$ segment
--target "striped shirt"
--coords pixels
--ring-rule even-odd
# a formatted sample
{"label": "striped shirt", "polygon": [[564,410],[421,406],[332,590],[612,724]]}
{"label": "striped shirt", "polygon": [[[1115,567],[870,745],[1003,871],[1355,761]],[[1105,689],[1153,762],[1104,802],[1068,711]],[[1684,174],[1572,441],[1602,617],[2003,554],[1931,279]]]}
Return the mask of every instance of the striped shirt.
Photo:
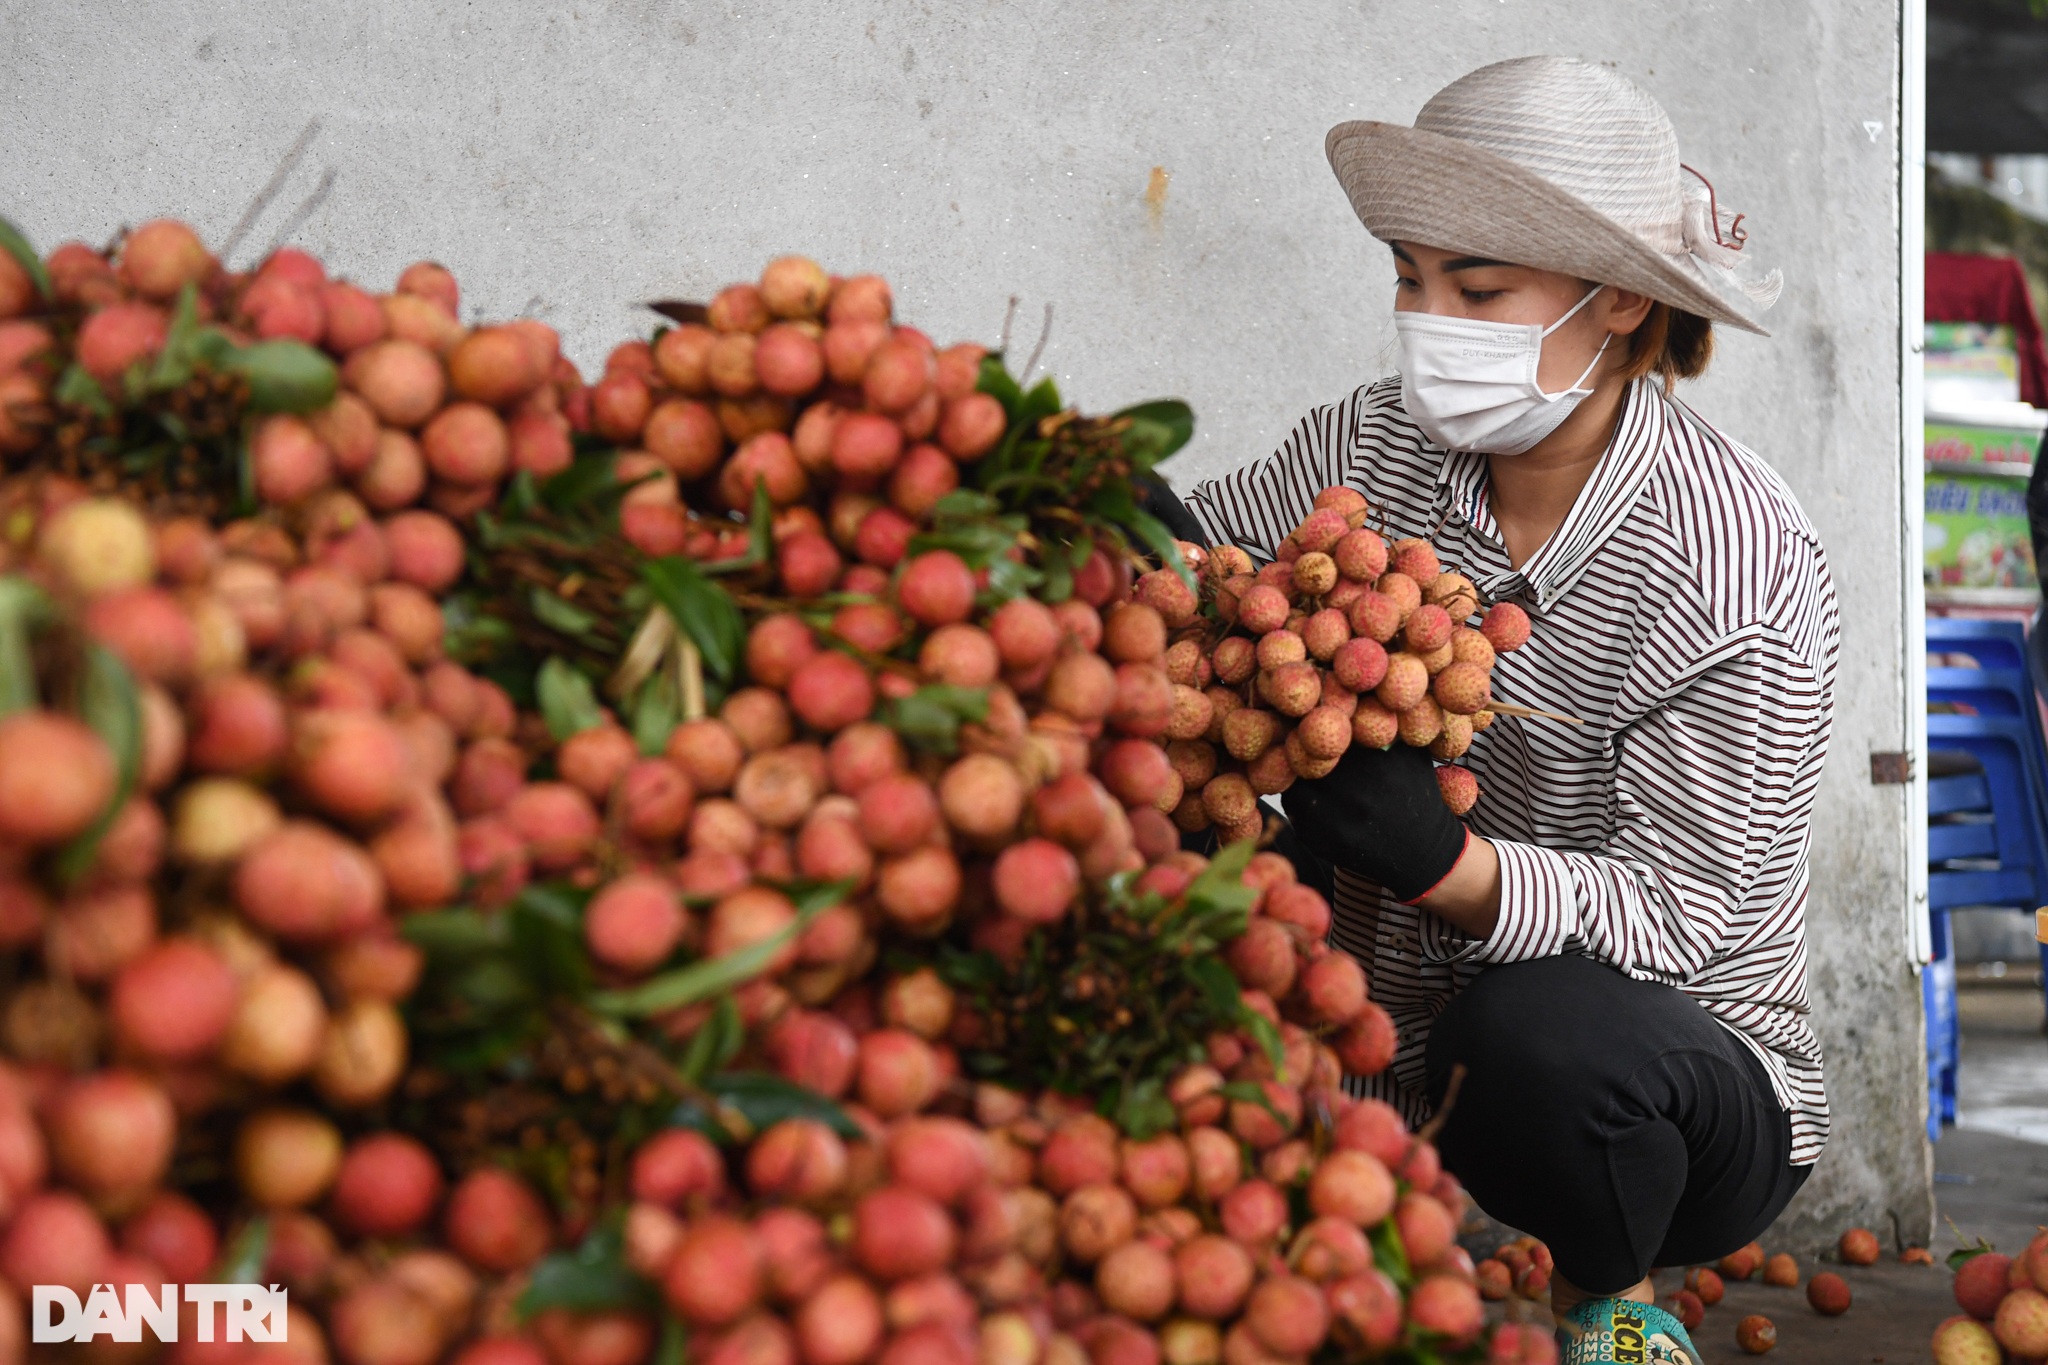
{"label": "striped shirt", "polygon": [[1810,1025],[1803,915],[1809,880],[1810,817],[1829,733],[1840,629],[1833,584],[1817,534],[1777,473],[1646,379],[1631,386],[1613,440],[1561,526],[1519,570],[1512,566],[1489,508],[1487,456],[1435,447],[1404,414],[1397,377],[1310,412],[1272,456],[1194,488],[1185,502],[1215,537],[1267,557],[1327,486],[1345,484],[1365,494],[1391,537],[1422,536],[1492,599],[1518,602],[1532,617],[1530,641],[1499,659],[1492,678],[1496,698],[1584,718],[1586,725],[1501,719],[1475,738],[1466,760],[1485,793],[1467,823],[1498,848],[1502,897],[1496,930],[1482,942],[1340,870],[1332,939],[1360,960],[1400,1039],[1394,1066],[1363,1087],[1422,1120],[1423,1048],[1432,1019],[1482,967],[1563,954],[1588,955],[1639,979],[1668,983],[1686,992],[1760,1056],[1791,1122],[1793,1164],[1814,1162],[1829,1131],[1819,1045]]}

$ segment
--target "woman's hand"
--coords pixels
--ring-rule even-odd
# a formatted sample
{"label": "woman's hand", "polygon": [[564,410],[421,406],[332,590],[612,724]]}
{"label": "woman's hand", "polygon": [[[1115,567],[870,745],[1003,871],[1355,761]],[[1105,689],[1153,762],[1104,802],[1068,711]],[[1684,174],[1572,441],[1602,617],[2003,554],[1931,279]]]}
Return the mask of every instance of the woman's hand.
{"label": "woman's hand", "polygon": [[1379,884],[1398,899],[1432,910],[1468,934],[1484,939],[1491,931],[1498,914],[1499,884],[1498,860],[1487,841],[1473,838],[1443,802],[1431,759],[1424,750],[1399,743],[1384,751],[1354,745],[1326,778],[1297,781],[1282,798],[1286,815],[1306,850],[1336,867]]}

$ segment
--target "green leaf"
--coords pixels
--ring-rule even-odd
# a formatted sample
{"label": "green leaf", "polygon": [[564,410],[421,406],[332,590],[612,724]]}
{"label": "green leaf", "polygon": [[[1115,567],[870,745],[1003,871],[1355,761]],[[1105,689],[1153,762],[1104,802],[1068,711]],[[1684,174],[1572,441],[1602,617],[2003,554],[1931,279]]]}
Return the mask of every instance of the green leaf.
{"label": "green leaf", "polygon": [[1024,398],[1023,391],[1008,370],[1001,353],[993,352],[983,357],[977,381],[977,390],[995,397],[1001,402],[1013,425]]}
{"label": "green leaf", "polygon": [[1205,999],[1215,1012],[1228,1016],[1234,1016],[1242,1005],[1242,995],[1240,983],[1224,962],[1218,957],[1201,957],[1190,960],[1185,971],[1202,991]]}
{"label": "green leaf", "polygon": [[592,893],[559,883],[535,883],[522,890],[508,911],[509,934],[513,960],[522,978],[543,998],[551,996],[581,997],[589,988],[591,973],[583,936],[583,911]]}
{"label": "green leaf", "polygon": [[997,517],[1002,507],[996,498],[980,490],[965,488],[957,488],[940,498],[933,508],[933,521],[940,524],[955,520]]}
{"label": "green leaf", "polygon": [[651,1308],[657,1300],[654,1288],[625,1263],[623,1233],[616,1223],[609,1222],[593,1230],[575,1250],[551,1253],[534,1266],[528,1285],[516,1303],[522,1319],[553,1307],[578,1312]]}
{"label": "green leaf", "polygon": [[721,997],[704,1023],[691,1037],[677,1069],[691,1083],[701,1083],[708,1075],[729,1063],[745,1042],[745,1028],[732,995]]}
{"label": "green leaf", "polygon": [[810,1119],[830,1127],[842,1137],[857,1139],[866,1135],[838,1104],[817,1092],[770,1073],[742,1071],[714,1074],[704,1087],[717,1102],[744,1118],[754,1133],[793,1117]]}
{"label": "green leaf", "polygon": [[224,369],[244,377],[249,383],[251,408],[258,412],[308,413],[329,404],[336,393],[339,380],[337,367],[323,353],[303,343],[287,339],[272,339],[237,348],[226,358]]}
{"label": "green leaf", "polygon": [[641,685],[636,694],[631,710],[633,735],[637,749],[644,757],[656,757],[664,752],[669,738],[680,720],[680,709],[674,690],[663,677],[658,674]]}
{"label": "green leaf", "polygon": [[1194,433],[1194,418],[1191,408],[1182,400],[1168,399],[1137,404],[1119,411],[1114,417],[1131,419],[1132,428],[1125,438],[1126,448],[1146,469],[1162,461],[1186,445]]}
{"label": "green leaf", "polygon": [[1285,1047],[1278,1028],[1262,1014],[1240,1004],[1240,1023],[1264,1052],[1276,1075],[1285,1072]]}
{"label": "green leaf", "polygon": [[544,625],[568,635],[579,638],[586,637],[598,623],[599,618],[555,593],[535,586],[530,592],[530,604],[536,618]]}
{"label": "green leaf", "polygon": [[428,912],[416,912],[403,917],[399,925],[400,936],[433,957],[450,959],[472,957],[504,950],[509,941],[506,918],[501,914],[480,912],[466,907]]}
{"label": "green leaf", "polygon": [[1124,524],[1159,557],[1163,566],[1172,569],[1199,599],[1200,590],[1193,575],[1179,549],[1178,540],[1166,526],[1150,513],[1135,506],[1123,520]]}
{"label": "green leaf", "polygon": [[779,889],[788,897],[800,916],[810,916],[843,903],[855,888],[856,883],[849,878],[829,881],[804,880],[784,884]]}
{"label": "green leaf", "polygon": [[831,883],[838,890],[830,899],[820,896],[798,911],[794,922],[760,942],[656,976],[632,988],[596,993],[590,1000],[590,1007],[600,1013],[624,1017],[641,1017],[671,1011],[725,994],[759,975],[786,945],[826,909],[841,902],[852,889],[852,882]]}
{"label": "green leaf", "polygon": [[746,632],[744,619],[728,593],[693,562],[674,555],[646,561],[641,567],[641,578],[663,608],[669,611],[677,626],[699,649],[707,669],[722,682],[732,681],[743,654]]}
{"label": "green leaf", "polygon": [[1405,1290],[1413,1283],[1414,1275],[1406,1253],[1405,1247],[1391,1218],[1382,1221],[1368,1230],[1368,1237],[1373,1249],[1375,1265],[1393,1279],[1397,1286]]}
{"label": "green leaf", "polygon": [[618,454],[609,449],[595,454],[583,454],[569,461],[569,467],[541,484],[541,502],[551,512],[572,512],[615,493],[618,488]]}
{"label": "green leaf", "polygon": [[50,600],[30,579],[19,575],[0,576],[0,717],[33,708],[39,703],[32,649],[33,630],[51,611]]}
{"label": "green leaf", "polygon": [[164,344],[150,369],[145,385],[151,392],[162,392],[182,386],[192,378],[196,356],[196,342],[202,330],[198,317],[196,284],[187,283],[179,292]]}
{"label": "green leaf", "polygon": [[12,256],[35,285],[40,295],[47,300],[53,297],[51,283],[44,265],[25,236],[7,219],[0,217],[0,249]]}
{"label": "green leaf", "polygon": [[108,747],[116,762],[116,785],[110,801],[91,826],[57,851],[54,869],[58,882],[69,885],[90,871],[100,845],[132,791],[140,773],[142,753],[142,727],[139,694],[131,672],[119,658],[104,646],[94,645],[87,650],[79,697],[80,715]]}
{"label": "green leaf", "polygon": [[114,407],[102,385],[81,366],[74,362],[63,371],[53,389],[53,397],[61,405],[84,408],[100,416],[108,416],[114,412]]}
{"label": "green leaf", "polygon": [[536,690],[539,707],[551,735],[559,742],[585,730],[603,725],[606,718],[588,677],[558,656],[550,656],[539,668],[536,678]]}
{"label": "green leaf", "polygon": [[1248,912],[1257,900],[1258,892],[1243,883],[1243,875],[1256,849],[1256,841],[1247,839],[1239,841],[1222,848],[1183,893],[1184,903],[1190,912],[1205,912],[1226,909]]}
{"label": "green leaf", "polygon": [[689,1365],[688,1344],[689,1336],[687,1327],[671,1312],[662,1313],[661,1327],[656,1350],[651,1365]]}
{"label": "green leaf", "polygon": [[885,702],[876,714],[878,720],[896,731],[914,746],[941,753],[952,753],[957,747],[959,727],[963,721],[978,722],[986,718],[988,706],[988,689],[928,684],[906,697]]}
{"label": "green leaf", "polygon": [[753,487],[748,523],[748,550],[743,562],[749,567],[769,563],[773,556],[773,505],[764,481],[757,481]]}
{"label": "green leaf", "polygon": [[1044,418],[1054,415],[1061,411],[1062,401],[1055,382],[1048,376],[1032,387],[1021,399],[1013,419],[1014,424],[1028,429]]}
{"label": "green leaf", "polygon": [[269,1250],[271,1227],[268,1217],[259,1215],[247,1223],[226,1250],[215,1274],[215,1283],[230,1284],[264,1283],[263,1271]]}
{"label": "green leaf", "polygon": [[1164,1080],[1152,1076],[1125,1088],[1118,1098],[1114,1119],[1131,1138],[1142,1141],[1177,1126],[1178,1118],[1174,1105],[1166,1095]]}

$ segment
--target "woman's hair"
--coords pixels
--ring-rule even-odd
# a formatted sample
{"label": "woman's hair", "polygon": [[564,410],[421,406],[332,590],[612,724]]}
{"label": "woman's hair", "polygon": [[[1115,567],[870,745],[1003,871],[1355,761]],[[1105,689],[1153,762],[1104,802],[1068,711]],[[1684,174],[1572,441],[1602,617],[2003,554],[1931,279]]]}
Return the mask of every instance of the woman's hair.
{"label": "woman's hair", "polygon": [[1643,323],[1630,336],[1629,357],[1620,374],[1626,381],[1652,375],[1660,377],[1667,395],[1680,379],[1694,379],[1705,372],[1713,350],[1712,323],[1706,319],[1659,302],[1653,304]]}

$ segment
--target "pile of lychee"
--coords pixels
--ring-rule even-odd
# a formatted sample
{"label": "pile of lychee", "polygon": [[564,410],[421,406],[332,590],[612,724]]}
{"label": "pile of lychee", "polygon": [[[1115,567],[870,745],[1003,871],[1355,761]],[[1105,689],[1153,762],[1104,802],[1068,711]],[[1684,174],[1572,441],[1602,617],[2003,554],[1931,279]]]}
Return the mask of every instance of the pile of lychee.
{"label": "pile of lychee", "polygon": [[1491,672],[1498,655],[1527,641],[1530,618],[1515,603],[1493,603],[1480,613],[1480,592],[1466,575],[1444,568],[1430,542],[1415,537],[1389,542],[1368,525],[1371,509],[1358,491],[1338,485],[1318,493],[1312,509],[1261,568],[1238,546],[1183,547],[1183,555],[1200,566],[1201,595],[1170,575],[1155,573],[1139,584],[1139,596],[1157,607],[1178,635],[1167,659],[1176,694],[1169,748],[1188,794],[1173,816],[1183,832],[1213,828],[1237,838],[1259,820],[1258,798],[1282,793],[1298,779],[1326,777],[1354,744],[1383,750],[1398,742],[1430,750],[1446,804],[1463,816],[1480,798],[1474,775],[1454,762],[1469,749],[1474,735],[1493,723]]}
{"label": "pile of lychee", "polygon": [[[0,727],[0,1186],[0,1361],[20,1359],[29,1286],[211,1281],[261,1218],[261,1279],[293,1290],[290,1341],[250,1359],[377,1365],[640,1365],[680,1331],[693,1359],[727,1365],[1280,1365],[1334,1348],[1355,1359],[1428,1344],[1448,1361],[1484,1354],[1481,1292],[1454,1235],[1463,1194],[1389,1106],[1346,1096],[1340,1079],[1389,1064],[1394,1032],[1353,960],[1325,944],[1330,908],[1271,852],[1250,858],[1248,928],[1222,955],[1260,1027],[1216,1034],[1165,1081],[1176,1121],[1144,1136],[1118,1132],[1086,1097],[964,1079],[976,1009],[937,967],[963,947],[1012,963],[1120,876],[1172,904],[1208,865],[1180,848],[1176,818],[1217,779],[1189,772],[1185,715],[1208,654],[1169,637],[1192,620],[1181,579],[1098,547],[1063,602],[992,596],[985,571],[912,540],[1005,432],[1002,404],[975,389],[982,348],[941,350],[892,318],[887,284],[786,257],[713,299],[706,320],[621,346],[587,386],[542,323],[462,324],[448,271],[415,265],[387,295],[334,279],[310,255],[281,250],[247,276],[225,271],[181,223],[140,227],[111,255],[71,243],[47,259],[51,296],[0,252],[0,614],[29,649]],[[495,917],[536,884],[573,887],[594,990],[616,994],[697,963],[773,948],[730,997],[743,1034],[732,1062],[803,1085],[846,1121],[793,1117],[717,1143],[693,1128],[596,1135],[617,1148],[605,1182],[558,1179],[562,1167],[607,1157],[527,1146],[460,1157],[404,1104],[424,960],[406,929],[452,906]],[[518,470],[544,479],[574,462],[579,436],[613,443],[630,479],[617,536],[634,553],[715,561],[747,554],[757,487],[772,506],[772,563],[755,576],[737,685],[715,705],[650,739],[608,711],[566,737],[445,652],[442,603],[487,552],[476,522]],[[180,296],[239,337],[301,339],[338,362],[341,390],[322,410],[250,421],[251,514],[174,512],[52,467],[74,367],[118,402],[163,343]],[[605,1247],[640,1290],[610,1304],[528,1300],[542,1261]],[[983,697],[951,747],[899,732],[889,704],[936,685]],[[135,742],[81,701],[78,660],[97,645],[121,659],[135,688]],[[647,1056],[678,1058],[718,1013],[702,1002],[613,1025]],[[800,886],[846,885],[839,904],[800,912]],[[1517,1335],[1495,1359],[1552,1359]],[[1249,810],[1216,823],[1256,835]]]}
{"label": "pile of lychee", "polygon": [[1955,1270],[1954,1296],[1963,1313],[1940,1323],[1933,1336],[1933,1352],[1938,1365],[1988,1365],[2001,1361],[2048,1358],[2048,1232],[2038,1233],[2017,1256],[2007,1256],[1986,1248],[1971,1255]]}

